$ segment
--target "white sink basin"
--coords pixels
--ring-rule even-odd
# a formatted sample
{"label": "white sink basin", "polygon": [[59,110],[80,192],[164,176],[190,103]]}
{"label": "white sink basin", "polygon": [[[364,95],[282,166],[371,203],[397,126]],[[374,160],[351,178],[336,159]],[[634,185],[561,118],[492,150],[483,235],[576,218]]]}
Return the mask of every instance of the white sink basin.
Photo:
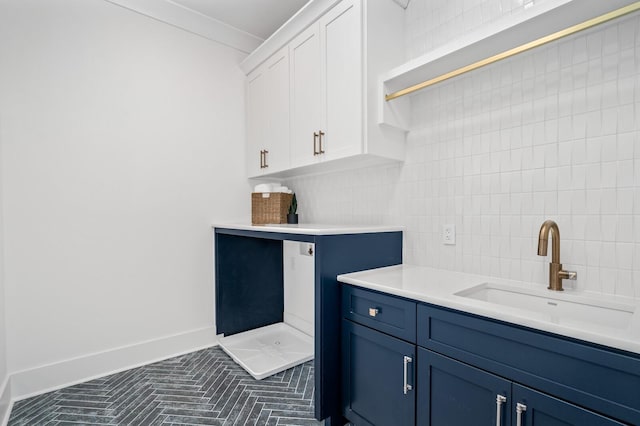
{"label": "white sink basin", "polygon": [[455,293],[456,296],[473,299],[508,308],[520,309],[535,314],[535,316],[554,323],[568,325],[583,325],[587,323],[592,324],[599,328],[602,327],[619,329],[628,327],[635,311],[635,305],[598,300],[571,292],[556,292],[544,289],[530,289],[493,283],[484,283]]}

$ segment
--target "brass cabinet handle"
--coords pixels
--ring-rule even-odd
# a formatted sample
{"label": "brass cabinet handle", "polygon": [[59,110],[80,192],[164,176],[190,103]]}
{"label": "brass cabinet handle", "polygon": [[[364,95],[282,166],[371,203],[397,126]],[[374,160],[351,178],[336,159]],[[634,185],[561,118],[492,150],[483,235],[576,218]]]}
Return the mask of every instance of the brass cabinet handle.
{"label": "brass cabinet handle", "polygon": [[313,135],[313,155],[315,156],[319,154],[316,147],[317,147],[317,143],[319,135],[317,132],[314,132]]}
{"label": "brass cabinet handle", "polygon": [[264,160],[264,168],[268,168],[269,166],[267,162],[267,155],[269,152],[268,150],[264,150],[263,152]]}
{"label": "brass cabinet handle", "polygon": [[380,312],[378,308],[369,308],[369,316],[374,317],[376,317]]}
{"label": "brass cabinet handle", "polygon": [[325,134],[324,132],[320,130],[318,133],[319,137],[319,147],[318,154],[324,154],[325,152],[323,149],[323,137]]}

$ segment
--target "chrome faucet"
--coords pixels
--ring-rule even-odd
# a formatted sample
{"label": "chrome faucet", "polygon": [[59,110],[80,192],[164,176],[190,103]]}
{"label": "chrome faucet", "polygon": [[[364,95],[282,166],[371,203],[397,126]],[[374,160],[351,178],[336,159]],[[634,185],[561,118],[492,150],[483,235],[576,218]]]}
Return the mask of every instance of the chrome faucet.
{"label": "chrome faucet", "polygon": [[562,282],[563,279],[575,280],[578,277],[576,272],[563,270],[560,261],[560,235],[558,226],[553,220],[547,220],[542,225],[539,232],[538,250],[537,255],[546,257],[547,253],[549,233],[552,235],[552,260],[549,269],[549,284],[548,289],[556,291],[563,291]]}

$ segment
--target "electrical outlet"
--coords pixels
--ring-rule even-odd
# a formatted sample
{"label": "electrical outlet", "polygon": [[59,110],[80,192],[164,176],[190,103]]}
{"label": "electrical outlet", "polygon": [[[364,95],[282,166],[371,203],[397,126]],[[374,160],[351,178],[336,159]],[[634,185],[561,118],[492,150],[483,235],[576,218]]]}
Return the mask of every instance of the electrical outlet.
{"label": "electrical outlet", "polygon": [[300,243],[299,248],[300,252],[299,250],[300,255],[307,256],[313,256],[314,252],[314,244],[312,243]]}
{"label": "electrical outlet", "polygon": [[448,245],[455,245],[455,225],[453,224],[445,224],[447,225],[443,225],[443,232],[442,234],[443,244]]}

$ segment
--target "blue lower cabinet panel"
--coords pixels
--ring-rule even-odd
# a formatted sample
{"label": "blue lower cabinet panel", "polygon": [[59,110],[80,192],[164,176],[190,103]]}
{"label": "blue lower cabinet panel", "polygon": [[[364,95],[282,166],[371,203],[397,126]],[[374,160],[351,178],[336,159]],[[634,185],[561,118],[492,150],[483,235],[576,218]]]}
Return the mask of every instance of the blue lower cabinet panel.
{"label": "blue lower cabinet panel", "polygon": [[417,344],[428,349],[546,393],[631,424],[640,425],[640,356],[583,342],[476,316],[427,305],[417,305]]}
{"label": "blue lower cabinet panel", "polygon": [[348,285],[342,285],[342,305],[343,317],[352,321],[405,340],[412,343],[416,343],[416,303],[395,297],[353,287]]}
{"label": "blue lower cabinet panel", "polygon": [[336,275],[357,271],[394,265],[402,263],[402,232],[384,232],[380,233],[318,236],[316,240],[315,327],[315,358],[314,363],[316,383],[315,405],[316,404],[316,419],[324,419],[327,426],[342,423],[340,393],[335,390],[340,388],[341,379],[340,375],[341,355],[340,351],[341,321],[341,289]]}
{"label": "blue lower cabinet panel", "polygon": [[[513,384],[513,394],[514,404],[512,404],[513,414],[516,421],[519,415],[522,423],[516,423],[524,426],[597,426],[624,425],[627,423],[622,423],[600,415],[569,403],[520,385]],[[520,404],[519,411],[517,404]]]}
{"label": "blue lower cabinet panel", "polygon": [[[415,424],[415,345],[343,319],[342,323],[343,363],[343,415],[354,425],[399,426]],[[406,366],[406,384],[412,387],[405,392],[405,364]]]}
{"label": "blue lower cabinet panel", "polygon": [[261,239],[215,233],[216,252],[215,265],[216,270],[215,305],[217,332],[230,335],[261,327],[283,321],[284,302],[282,241],[267,239]]}
{"label": "blue lower cabinet panel", "polygon": [[511,398],[511,382],[502,378],[446,357],[418,347],[418,354],[417,425],[426,426],[511,425],[511,412],[509,405]]}

